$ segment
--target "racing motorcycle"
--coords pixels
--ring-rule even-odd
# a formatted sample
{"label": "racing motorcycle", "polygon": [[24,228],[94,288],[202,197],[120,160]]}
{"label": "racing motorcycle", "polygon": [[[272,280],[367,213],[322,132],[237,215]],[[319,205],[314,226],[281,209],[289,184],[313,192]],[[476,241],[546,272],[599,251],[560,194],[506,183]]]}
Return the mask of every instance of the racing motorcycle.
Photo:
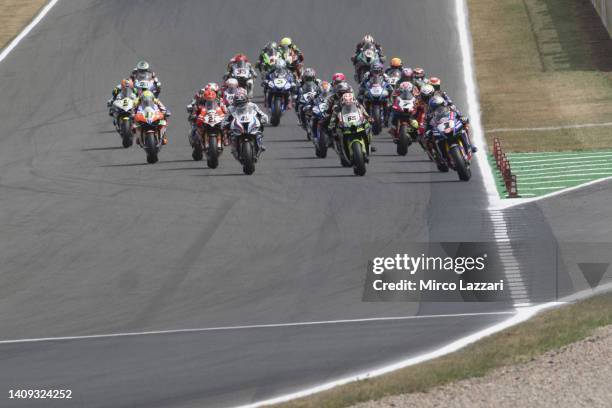
{"label": "racing motorcycle", "polygon": [[134,81],[134,88],[136,91],[138,96],[141,96],[144,91],[148,90],[152,92],[156,98],[159,96],[160,92],[156,85],[151,72],[138,72]]}
{"label": "racing motorcycle", "polygon": [[251,70],[245,61],[238,61],[233,65],[232,70],[230,77],[235,78],[238,82],[240,87],[244,88],[247,92],[248,97],[252,99],[253,93],[253,85],[254,81],[253,76]]}
{"label": "racing motorcycle", "polygon": [[416,140],[418,135],[417,130],[419,126],[419,122],[417,117],[418,113],[416,105],[416,99],[411,91],[405,90],[398,95],[395,99],[392,108],[397,119],[393,140],[396,145],[396,150],[398,155],[405,156],[408,151],[408,147]]}
{"label": "racing motorcycle", "polygon": [[161,149],[163,138],[166,132],[167,124],[164,114],[158,109],[148,106],[141,110],[139,109],[134,118],[135,124],[135,131],[138,135],[138,144],[145,150],[147,157],[147,162],[151,164],[158,162],[158,154]]}
{"label": "racing motorcycle", "polygon": [[329,106],[326,98],[315,98],[312,103],[310,126],[311,130],[312,139],[315,149],[315,153],[318,158],[326,158],[329,144],[329,137],[326,124],[327,124],[327,111]]}
{"label": "racing motorcycle", "polygon": [[430,136],[433,136],[434,143],[434,147],[436,154],[436,162],[440,171],[445,172],[450,168],[456,171],[461,181],[468,181],[471,177],[471,172],[470,165],[472,157],[472,151],[466,148],[465,143],[467,130],[455,111],[445,106],[436,109],[431,120],[431,132]]}
{"label": "racing motorcycle", "polygon": [[373,120],[373,134],[378,135],[382,130],[384,120],[387,114],[389,95],[385,80],[381,75],[370,79],[367,84],[367,88],[364,97],[364,104],[367,111]]}
{"label": "racing motorcycle", "polygon": [[312,130],[310,125],[310,121],[312,114],[311,108],[311,104],[313,100],[316,95],[317,91],[316,85],[312,83],[306,83],[302,88],[299,96],[296,101],[295,110],[299,120],[300,124],[304,130],[306,130],[308,140],[311,140],[312,134],[311,135]]}
{"label": "racing motorcycle", "polygon": [[196,133],[197,139],[192,143],[193,150],[192,157],[196,160],[202,160],[204,154],[206,154],[207,162],[207,166],[212,169],[218,168],[219,158],[223,150],[223,132],[222,125],[225,118],[225,111],[220,107],[214,103],[207,106],[201,106],[195,120],[196,126]]}
{"label": "racing motorcycle", "polygon": [[355,62],[355,80],[359,83],[363,83],[363,78],[366,72],[369,72],[373,64],[380,62],[380,58],[378,52],[376,48],[373,44],[366,44],[365,46],[357,56]]}
{"label": "racing motorcycle", "polygon": [[283,112],[288,108],[291,96],[291,92],[293,87],[293,78],[291,73],[285,68],[278,69],[273,72],[270,79],[267,84],[267,106],[269,107],[271,114],[271,126],[278,126]]}
{"label": "racing motorcycle", "polygon": [[122,144],[125,149],[133,145],[132,121],[133,111],[134,113],[135,102],[134,98],[130,96],[115,99],[112,106],[114,113],[114,123],[117,131],[120,135],[122,139]]}
{"label": "racing motorcycle", "polygon": [[248,104],[240,107],[231,107],[232,119],[230,126],[230,133],[236,148],[236,150],[232,152],[235,158],[242,164],[244,174],[251,175],[255,170],[255,165],[262,151],[260,148],[263,136],[263,127],[264,123],[261,123],[257,116],[257,111]]}
{"label": "racing motorcycle", "polygon": [[340,158],[343,167],[353,167],[354,174],[360,176],[364,176],[366,172],[366,164],[369,160],[368,158],[369,142],[371,127],[368,121],[360,111],[355,103],[352,103],[343,105],[339,114],[337,137],[335,139],[335,148]]}
{"label": "racing motorcycle", "polygon": [[392,86],[394,90],[397,88],[397,85],[402,75],[402,71],[398,68],[394,68],[387,73],[388,79],[389,84]]}

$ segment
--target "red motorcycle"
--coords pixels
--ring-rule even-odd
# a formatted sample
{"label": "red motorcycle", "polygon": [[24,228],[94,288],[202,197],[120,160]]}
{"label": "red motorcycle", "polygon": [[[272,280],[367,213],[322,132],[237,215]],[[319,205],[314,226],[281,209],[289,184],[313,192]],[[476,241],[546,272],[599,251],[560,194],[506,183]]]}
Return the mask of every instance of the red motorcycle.
{"label": "red motorcycle", "polygon": [[403,156],[407,154],[408,148],[415,140],[417,142],[419,125],[421,123],[423,114],[419,108],[417,101],[411,90],[407,89],[403,89],[395,98],[393,104],[392,109],[396,118],[396,126],[391,132],[394,142],[397,146],[397,154]]}
{"label": "red motorcycle", "polygon": [[199,136],[193,147],[194,149],[194,155],[199,154],[201,158],[204,153],[207,159],[207,166],[213,169],[218,167],[219,158],[223,150],[223,141],[224,133],[222,128],[222,124],[226,115],[225,107],[218,104],[214,101],[207,101],[206,106],[200,106],[196,119],[196,134]]}

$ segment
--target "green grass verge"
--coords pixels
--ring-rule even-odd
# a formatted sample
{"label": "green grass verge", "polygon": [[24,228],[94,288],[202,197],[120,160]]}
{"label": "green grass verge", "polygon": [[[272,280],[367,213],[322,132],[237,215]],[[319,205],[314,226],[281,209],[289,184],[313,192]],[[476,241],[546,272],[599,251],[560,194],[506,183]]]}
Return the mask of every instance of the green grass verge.
{"label": "green grass verge", "polygon": [[317,407],[336,408],[347,407],[360,402],[380,399],[386,396],[417,392],[424,392],[437,386],[464,379],[483,376],[493,369],[512,364],[527,362],[536,356],[550,350],[558,348],[590,336],[596,328],[612,324],[612,294],[607,293],[578,303],[572,304],[543,313],[524,323],[508,329],[486,338],[457,352],[441,358],[393,372],[387,375],[346,385],[309,397],[278,405],[282,407],[292,408]]}
{"label": "green grass verge", "polygon": [[[517,182],[518,192],[521,197],[528,198],[540,196],[603,178],[612,177],[612,151],[608,150],[601,151],[561,152],[529,153],[508,153],[507,156],[510,162],[512,173],[517,176]],[[493,155],[488,155],[489,161],[493,169],[497,188],[500,197],[505,198],[508,194],[500,172],[497,168]]]}
{"label": "green grass verge", "polygon": [[499,0],[493,3],[489,0],[468,0],[471,30],[484,128],[490,147],[493,135],[499,137],[507,151],[559,151],[601,149],[612,148],[612,128],[583,128],[541,132],[508,132],[487,134],[486,130],[504,128],[529,128],[610,122],[612,117],[612,41],[589,0]]}

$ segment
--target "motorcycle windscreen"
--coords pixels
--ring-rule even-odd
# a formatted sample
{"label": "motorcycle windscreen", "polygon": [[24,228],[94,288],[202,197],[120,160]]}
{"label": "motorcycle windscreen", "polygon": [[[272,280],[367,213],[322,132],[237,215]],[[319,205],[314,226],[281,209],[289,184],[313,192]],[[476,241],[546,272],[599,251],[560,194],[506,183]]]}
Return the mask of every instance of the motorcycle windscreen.
{"label": "motorcycle windscreen", "polygon": [[257,118],[257,113],[255,109],[252,105],[246,103],[246,105],[234,108],[233,115],[236,121],[240,123],[244,129],[246,133],[252,134],[256,132],[259,126]]}
{"label": "motorcycle windscreen", "polygon": [[148,81],[152,80],[152,73],[150,72],[146,72],[138,71],[135,77],[137,81]]}
{"label": "motorcycle windscreen", "polygon": [[356,126],[361,125],[362,121],[362,116],[358,109],[356,104],[348,104],[342,106],[341,114],[342,122],[345,127]]}

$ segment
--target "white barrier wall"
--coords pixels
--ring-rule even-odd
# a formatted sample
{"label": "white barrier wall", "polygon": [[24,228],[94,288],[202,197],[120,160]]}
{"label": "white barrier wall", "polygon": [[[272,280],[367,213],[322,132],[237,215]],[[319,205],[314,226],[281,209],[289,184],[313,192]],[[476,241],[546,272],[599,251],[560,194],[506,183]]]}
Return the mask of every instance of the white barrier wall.
{"label": "white barrier wall", "polygon": [[601,17],[603,24],[607,28],[608,32],[612,34],[612,0],[591,0],[595,8]]}

